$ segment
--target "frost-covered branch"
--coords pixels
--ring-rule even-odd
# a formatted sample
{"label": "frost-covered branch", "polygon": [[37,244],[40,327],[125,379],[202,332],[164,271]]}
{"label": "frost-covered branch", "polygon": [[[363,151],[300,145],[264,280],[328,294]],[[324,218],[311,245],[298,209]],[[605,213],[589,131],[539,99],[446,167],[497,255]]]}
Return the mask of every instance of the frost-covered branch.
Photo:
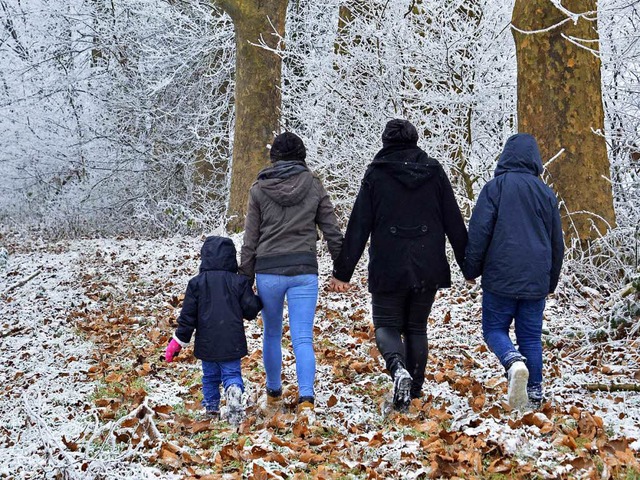
{"label": "frost-covered branch", "polygon": [[[0,50],[0,116],[0,195],[7,191],[0,214],[22,219],[14,224],[36,223],[63,236],[94,229],[106,233],[118,231],[199,231],[216,222],[225,206],[233,119],[233,32],[230,20],[222,12],[203,2],[150,2],[130,0],[107,6],[100,1],[76,0],[63,4],[34,0],[25,6],[13,28],[30,50],[29,59],[12,53],[5,43]],[[10,9],[15,0],[3,0]]]}
{"label": "frost-covered branch", "polygon": [[[101,425],[96,415],[92,434],[84,440],[80,438],[73,440],[60,438],[59,433],[53,431],[40,411],[45,407],[39,395],[34,398],[29,392],[24,394],[22,400],[23,407],[28,420],[38,431],[38,436],[46,453],[47,463],[46,470],[56,474],[60,474],[69,479],[106,478],[116,478],[114,474],[123,475],[125,471],[136,466],[130,464],[131,459],[139,456],[143,448],[147,450],[160,447],[163,437],[157,428],[154,421],[155,413],[148,403],[148,397],[134,410],[116,421]],[[134,427],[141,425],[144,437],[135,439],[136,443],[124,447],[117,443],[117,436],[126,431],[130,433],[130,438],[134,438],[140,430]],[[95,448],[96,442],[100,442],[99,447]]]}

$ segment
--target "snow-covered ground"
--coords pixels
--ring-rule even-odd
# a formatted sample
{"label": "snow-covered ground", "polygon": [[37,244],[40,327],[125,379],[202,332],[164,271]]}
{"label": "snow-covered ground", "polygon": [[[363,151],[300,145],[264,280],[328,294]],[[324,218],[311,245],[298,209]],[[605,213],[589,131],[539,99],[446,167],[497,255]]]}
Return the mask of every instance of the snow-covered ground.
{"label": "snow-covered ground", "polygon": [[[172,334],[186,282],[197,270],[201,239],[178,237],[158,240],[102,239],[52,243],[8,239],[9,259],[0,274],[0,379],[5,388],[0,405],[0,478],[204,478],[206,474],[251,478],[288,478],[296,474],[328,478],[417,478],[421,476],[479,478],[495,474],[549,478],[579,478],[597,473],[600,478],[625,478],[618,475],[640,474],[637,460],[640,449],[640,391],[617,391],[615,385],[638,385],[640,374],[640,338],[631,335],[608,338],[591,334],[605,324],[603,309],[606,300],[595,291],[577,292],[567,285],[547,302],[544,375],[549,402],[538,412],[510,412],[504,403],[505,381],[496,359],[483,345],[480,328],[481,289],[468,287],[457,272],[452,289],[440,292],[429,321],[430,356],[423,401],[415,401],[408,415],[387,414],[386,405],[391,385],[373,340],[363,260],[354,281],[356,288],[344,295],[321,291],[316,319],[317,397],[315,421],[300,420],[291,410],[295,397],[295,367],[290,345],[285,338],[285,408],[275,416],[262,411],[264,378],[260,357],[261,339],[260,321],[246,323],[251,354],[243,363],[246,386],[247,420],[240,429],[202,419],[198,409],[199,365],[186,349],[170,367],[160,359],[166,342]],[[330,273],[330,257],[323,251],[320,268],[323,283]],[[611,385],[611,391],[589,391],[589,384]]]}

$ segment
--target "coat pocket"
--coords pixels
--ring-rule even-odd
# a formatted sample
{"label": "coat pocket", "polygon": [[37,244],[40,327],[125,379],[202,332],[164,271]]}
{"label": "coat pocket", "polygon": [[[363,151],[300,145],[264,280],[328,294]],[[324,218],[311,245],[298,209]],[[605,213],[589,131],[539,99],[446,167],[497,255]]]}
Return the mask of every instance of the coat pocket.
{"label": "coat pocket", "polygon": [[391,234],[393,236],[401,238],[415,238],[423,236],[428,233],[428,227],[425,223],[421,225],[413,226],[393,226],[389,227],[389,231]]}

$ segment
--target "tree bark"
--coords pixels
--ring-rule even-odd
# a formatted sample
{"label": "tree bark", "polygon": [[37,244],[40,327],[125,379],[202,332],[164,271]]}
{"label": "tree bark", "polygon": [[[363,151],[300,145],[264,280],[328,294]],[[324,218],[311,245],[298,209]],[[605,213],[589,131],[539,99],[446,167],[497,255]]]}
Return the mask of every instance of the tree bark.
{"label": "tree bark", "polygon": [[218,0],[218,4],[228,13],[234,22],[236,39],[235,120],[231,181],[227,228],[232,231],[238,231],[243,228],[249,189],[256,177],[259,170],[270,163],[267,146],[273,139],[273,133],[279,131],[281,96],[280,88],[281,80],[281,59],[275,53],[255,45],[263,40],[270,48],[276,48],[278,39],[273,35],[274,29],[284,38],[286,14],[288,0]]}
{"label": "tree bark", "polygon": [[[566,236],[587,242],[605,233],[615,225],[609,161],[604,137],[593,131],[604,132],[604,115],[601,86],[600,59],[590,51],[599,49],[599,40],[595,16],[597,0],[563,0],[562,6],[573,13],[592,12],[587,20],[581,16],[575,23],[548,0],[516,0],[512,18],[518,68],[517,81],[518,123],[520,132],[530,133],[538,139],[543,159],[551,159],[563,148],[563,153],[551,163],[548,169],[551,176],[550,180],[560,199],[565,202],[567,214],[563,211],[563,228]],[[516,29],[525,31],[550,30],[536,33],[520,33]],[[586,48],[577,45],[565,37],[576,39]]]}

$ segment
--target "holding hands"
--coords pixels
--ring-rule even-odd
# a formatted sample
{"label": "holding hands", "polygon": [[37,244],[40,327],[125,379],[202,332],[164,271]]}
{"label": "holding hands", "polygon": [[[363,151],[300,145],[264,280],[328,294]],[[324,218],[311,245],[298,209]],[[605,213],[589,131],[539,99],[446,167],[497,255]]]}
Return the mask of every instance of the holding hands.
{"label": "holding hands", "polygon": [[353,287],[350,283],[339,280],[332,276],[329,281],[329,285],[328,287],[329,291],[334,292],[342,293],[348,291]]}

